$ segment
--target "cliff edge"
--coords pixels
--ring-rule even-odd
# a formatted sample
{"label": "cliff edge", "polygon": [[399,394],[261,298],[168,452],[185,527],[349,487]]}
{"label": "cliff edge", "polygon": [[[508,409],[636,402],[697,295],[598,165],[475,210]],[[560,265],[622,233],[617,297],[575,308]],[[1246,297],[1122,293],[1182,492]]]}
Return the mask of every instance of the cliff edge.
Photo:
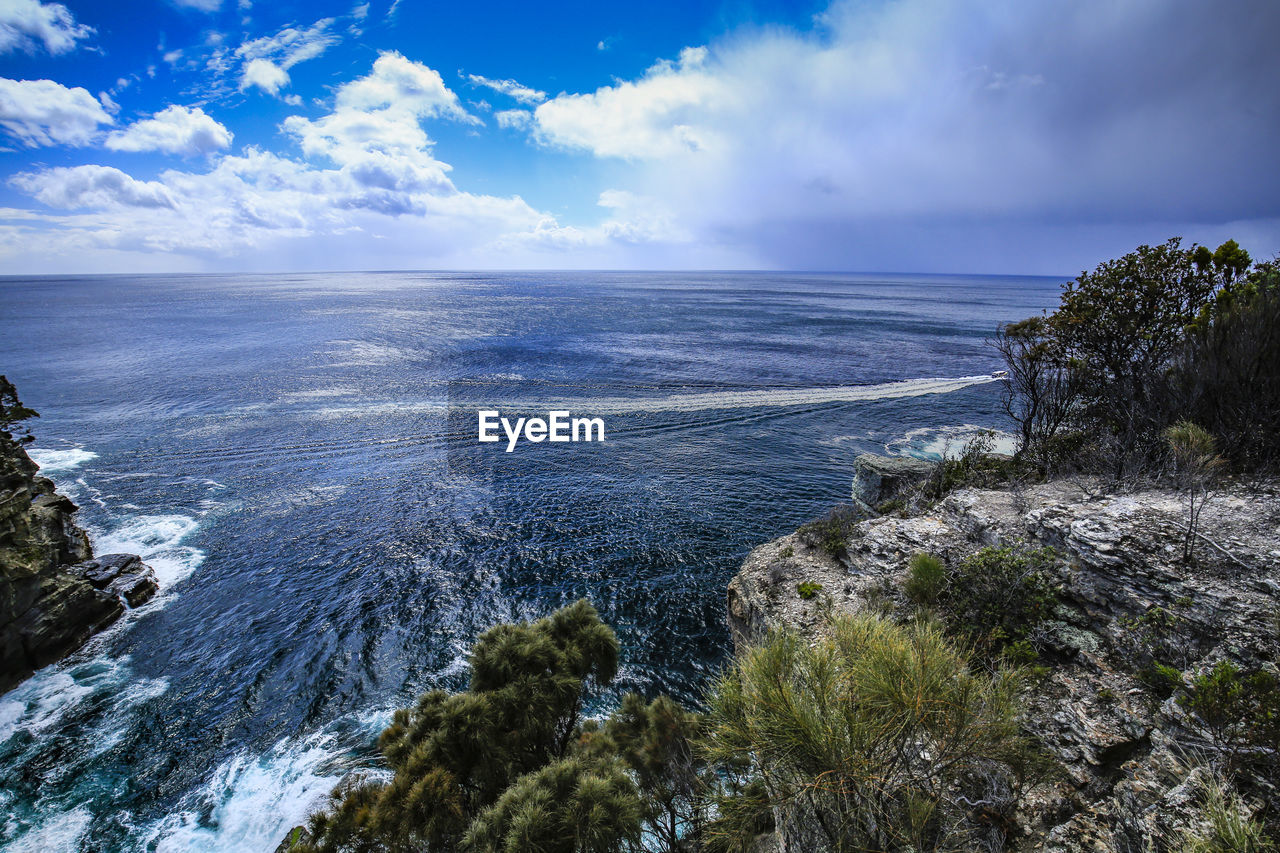
{"label": "cliff edge", "polygon": [[154,572],[135,555],[113,554],[94,559],[89,537],[72,519],[77,505],[56,491],[52,481],[38,475],[38,468],[18,442],[0,435],[0,694],[10,689],[35,671],[66,656],[120,617],[126,607],[135,607],[149,600],[158,589]]}
{"label": "cliff edge", "polygon": [[[1203,509],[1194,563],[1182,560],[1181,538],[1186,530],[1186,500],[1175,492],[1154,488],[1104,495],[1086,481],[1059,480],[1020,488],[960,489],[921,514],[870,517],[850,525],[840,560],[805,536],[793,533],[754,549],[728,587],[729,623],[739,646],[778,626],[810,634],[822,631],[828,613],[869,609],[905,620],[917,611],[903,590],[912,555],[930,553],[952,567],[986,546],[1051,547],[1056,553],[1057,604],[1034,637],[1041,677],[1027,693],[1023,728],[1041,742],[1057,770],[1024,804],[1015,846],[1021,850],[1096,851],[1156,849],[1194,819],[1195,771],[1188,757],[1211,747],[1176,692],[1223,660],[1242,670],[1275,672],[1280,655],[1280,497],[1275,488],[1234,486],[1216,491]],[[1171,673],[1163,696],[1134,662],[1144,646],[1158,647]],[[1256,779],[1251,789],[1266,800],[1277,795],[1265,779]],[[875,484],[860,473],[857,489],[876,492]],[[873,505],[885,496],[862,493],[863,502]]]}

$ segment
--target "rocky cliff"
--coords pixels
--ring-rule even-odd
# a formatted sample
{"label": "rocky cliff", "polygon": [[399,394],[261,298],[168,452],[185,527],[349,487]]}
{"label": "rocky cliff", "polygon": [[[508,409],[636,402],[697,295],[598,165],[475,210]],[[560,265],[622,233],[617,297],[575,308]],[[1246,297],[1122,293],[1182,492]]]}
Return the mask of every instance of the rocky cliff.
{"label": "rocky cliff", "polygon": [[126,607],[138,606],[154,596],[157,586],[153,571],[134,555],[112,554],[94,559],[89,538],[73,521],[76,504],[56,492],[52,481],[38,475],[38,468],[18,443],[0,435],[0,692],[7,691],[36,670],[54,662],[80,647],[87,639],[119,618]]}
{"label": "rocky cliff", "polygon": [[[1244,671],[1275,671],[1280,649],[1280,498],[1274,488],[1234,487],[1215,494],[1205,507],[1194,563],[1182,561],[1185,503],[1177,493],[1155,489],[1103,495],[1088,481],[1058,481],[1016,489],[962,489],[917,515],[870,517],[853,525],[841,561],[794,533],[754,549],[728,588],[728,610],[736,643],[748,642],[770,627],[789,626],[804,632],[821,632],[827,612],[868,608],[905,618],[915,610],[902,591],[909,560],[916,553],[928,552],[953,565],[986,545],[1050,546],[1058,552],[1059,602],[1052,617],[1039,628],[1035,641],[1045,675],[1028,693],[1024,727],[1043,743],[1058,767],[1050,782],[1035,791],[1020,814],[1020,850],[1093,851],[1164,849],[1164,844],[1195,819],[1196,754],[1212,748],[1176,696],[1161,697],[1135,668],[1135,648],[1157,642],[1181,679],[1170,684],[1173,693],[1221,660],[1230,661]],[[875,478],[860,474],[856,487],[868,505],[880,501]],[[1266,779],[1251,779],[1254,803],[1277,793]]]}

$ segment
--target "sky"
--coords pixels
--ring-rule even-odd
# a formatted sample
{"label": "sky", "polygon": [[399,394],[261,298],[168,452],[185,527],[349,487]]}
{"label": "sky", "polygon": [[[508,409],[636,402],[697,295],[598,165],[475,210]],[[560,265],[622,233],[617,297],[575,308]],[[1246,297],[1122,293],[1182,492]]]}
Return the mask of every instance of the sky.
{"label": "sky", "polygon": [[1212,246],[1233,237],[1260,259],[1280,253],[1280,1],[1191,0],[833,0],[652,0],[648,3],[216,0],[0,0],[0,274],[431,269],[763,269],[1071,275],[1139,245],[1177,236]]}

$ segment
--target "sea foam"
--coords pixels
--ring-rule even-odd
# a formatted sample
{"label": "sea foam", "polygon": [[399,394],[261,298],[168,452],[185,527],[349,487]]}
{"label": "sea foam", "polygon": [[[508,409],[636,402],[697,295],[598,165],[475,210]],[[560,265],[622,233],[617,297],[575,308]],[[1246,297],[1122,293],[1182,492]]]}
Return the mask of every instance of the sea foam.
{"label": "sea foam", "polygon": [[43,474],[68,471],[76,468],[85,463],[97,458],[98,454],[79,448],[63,449],[31,448],[27,450],[28,456],[39,466]]}

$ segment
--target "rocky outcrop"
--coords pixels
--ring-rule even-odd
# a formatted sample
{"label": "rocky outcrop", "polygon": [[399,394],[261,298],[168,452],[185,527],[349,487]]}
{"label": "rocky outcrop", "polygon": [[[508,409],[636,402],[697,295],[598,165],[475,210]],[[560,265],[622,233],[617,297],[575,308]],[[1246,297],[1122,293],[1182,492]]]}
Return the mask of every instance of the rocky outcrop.
{"label": "rocky outcrop", "polygon": [[108,555],[94,559],[87,534],[74,523],[75,503],[56,492],[52,481],[38,475],[38,469],[19,444],[0,435],[0,692],[7,691],[36,670],[64,657],[118,618],[126,607],[135,607],[149,600],[157,589],[154,572],[134,555]]}
{"label": "rocky outcrop", "polygon": [[854,476],[852,494],[854,501],[864,507],[870,509],[904,496],[933,474],[935,463],[910,457],[888,457],[868,453],[859,455],[854,461]]}
{"label": "rocky outcrop", "polygon": [[[1143,618],[1159,612],[1169,661],[1187,680],[1226,659],[1244,670],[1275,669],[1280,656],[1280,497],[1274,489],[1234,487],[1213,495],[1203,513],[1194,564],[1181,560],[1186,505],[1178,494],[1158,489],[1101,495],[1089,481],[1057,481],[1018,489],[961,489],[924,513],[909,517],[881,516],[857,523],[849,540],[847,559],[838,562],[793,534],[754,549],[728,588],[729,621],[737,644],[748,642],[770,627],[787,626],[803,632],[821,632],[827,612],[871,609],[905,618],[915,610],[901,590],[911,555],[926,551],[953,565],[985,545],[1050,546],[1061,556],[1059,606],[1034,639],[1047,675],[1028,695],[1024,727],[1044,744],[1060,771],[1027,800],[1018,847],[1025,850],[1094,851],[1159,849],[1178,829],[1195,820],[1196,773],[1186,756],[1208,748],[1178,701],[1156,697],[1134,669],[1135,644],[1142,642]],[[806,600],[796,590],[805,581],[822,585],[819,593]]]}

